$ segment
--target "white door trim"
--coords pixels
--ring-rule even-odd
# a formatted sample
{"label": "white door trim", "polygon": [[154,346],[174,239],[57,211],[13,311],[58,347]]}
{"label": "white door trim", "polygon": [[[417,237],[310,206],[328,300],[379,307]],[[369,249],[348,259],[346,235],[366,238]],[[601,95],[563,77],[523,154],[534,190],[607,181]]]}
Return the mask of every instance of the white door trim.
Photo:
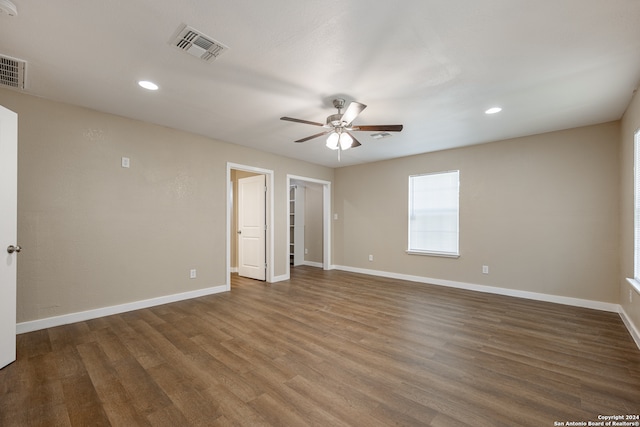
{"label": "white door trim", "polygon": [[[290,227],[288,227],[290,214],[289,193],[289,189],[292,184],[292,180],[315,183],[322,185],[323,189],[323,261],[322,265],[324,270],[331,270],[331,182],[323,180],[295,175],[287,174],[286,189],[287,198],[286,219],[287,228],[286,245],[286,253],[289,254],[290,231]],[[286,277],[290,278],[290,265],[287,257],[286,270]]]}
{"label": "white door trim", "polygon": [[226,197],[227,201],[226,220],[226,287],[228,292],[231,288],[230,284],[231,270],[231,230],[232,200],[232,193],[231,170],[239,170],[266,175],[266,221],[267,225],[266,244],[266,257],[267,261],[266,278],[267,282],[275,282],[274,275],[274,197],[273,193],[274,183],[274,171],[272,170],[229,162],[227,162],[226,175]]}

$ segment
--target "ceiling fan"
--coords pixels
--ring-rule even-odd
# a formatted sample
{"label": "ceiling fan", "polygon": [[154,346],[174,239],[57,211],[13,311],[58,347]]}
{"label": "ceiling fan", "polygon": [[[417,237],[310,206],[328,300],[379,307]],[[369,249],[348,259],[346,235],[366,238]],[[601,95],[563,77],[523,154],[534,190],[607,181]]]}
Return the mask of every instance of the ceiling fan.
{"label": "ceiling fan", "polygon": [[345,100],[341,98],[333,99],[334,108],[338,109],[338,113],[328,116],[325,124],[322,123],[286,117],[281,117],[282,120],[313,125],[325,128],[325,131],[294,141],[300,143],[325,135],[329,135],[326,142],[326,146],[333,150],[344,150],[357,147],[362,144],[350,132],[359,131],[390,132],[399,132],[403,129],[403,125],[354,125],[353,122],[357,117],[366,107],[366,105],[355,101],[351,102],[343,114],[342,111],[345,105]]}

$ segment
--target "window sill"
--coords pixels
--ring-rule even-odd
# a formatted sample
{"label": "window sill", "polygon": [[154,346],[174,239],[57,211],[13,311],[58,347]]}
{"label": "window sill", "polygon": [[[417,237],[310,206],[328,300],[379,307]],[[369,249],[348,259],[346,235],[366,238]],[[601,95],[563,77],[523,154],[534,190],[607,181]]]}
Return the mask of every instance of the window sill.
{"label": "window sill", "polygon": [[461,255],[452,253],[436,252],[425,251],[407,250],[406,253],[410,255],[432,256],[437,257],[454,258],[456,259],[460,257],[460,256]]}
{"label": "window sill", "polygon": [[635,291],[636,293],[640,294],[640,282],[632,278],[626,278],[627,281]]}

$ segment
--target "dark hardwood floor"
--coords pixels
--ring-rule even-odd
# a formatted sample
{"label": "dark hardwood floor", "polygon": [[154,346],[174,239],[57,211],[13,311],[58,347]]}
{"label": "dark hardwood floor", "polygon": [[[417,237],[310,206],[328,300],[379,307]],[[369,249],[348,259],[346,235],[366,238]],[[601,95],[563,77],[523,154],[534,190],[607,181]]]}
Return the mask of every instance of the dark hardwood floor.
{"label": "dark hardwood floor", "polygon": [[18,336],[18,360],[0,371],[0,426],[188,426],[192,425],[355,426],[425,425],[442,426],[552,426],[569,421],[599,421],[598,415],[640,415],[640,353],[617,314],[355,274],[297,266],[290,281],[270,284],[234,277],[231,292],[29,333]]}

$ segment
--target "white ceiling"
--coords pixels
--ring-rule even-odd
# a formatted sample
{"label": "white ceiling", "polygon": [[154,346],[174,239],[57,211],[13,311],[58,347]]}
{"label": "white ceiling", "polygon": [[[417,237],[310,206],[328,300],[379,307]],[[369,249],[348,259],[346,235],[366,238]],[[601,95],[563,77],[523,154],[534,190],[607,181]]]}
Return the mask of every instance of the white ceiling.
{"label": "white ceiling", "polygon": [[[373,2],[369,0],[219,0],[12,0],[19,13],[14,18],[0,13],[0,54],[28,61],[26,93],[171,127],[327,166],[336,167],[617,120],[621,117],[640,79],[640,0],[402,0]],[[320,122],[335,112],[330,101],[337,96],[369,105],[354,124],[404,124],[403,132],[376,141],[366,131],[355,134],[363,145],[343,153],[341,163],[320,137],[298,145],[292,141],[322,131],[317,127],[278,120],[282,115]],[[231,48],[214,61],[204,62],[171,46],[168,41],[184,23]],[[161,88],[155,93],[137,87],[139,79],[154,80]],[[497,104],[503,112],[489,117],[483,111]]]}

